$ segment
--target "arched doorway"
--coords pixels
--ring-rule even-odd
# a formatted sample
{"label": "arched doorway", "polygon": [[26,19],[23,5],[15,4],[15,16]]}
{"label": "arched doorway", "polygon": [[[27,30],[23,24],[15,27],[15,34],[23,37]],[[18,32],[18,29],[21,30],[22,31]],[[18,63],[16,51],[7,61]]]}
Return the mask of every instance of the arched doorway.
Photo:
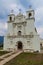
{"label": "arched doorway", "polygon": [[23,48],[22,42],[20,41],[18,41],[18,49],[22,50]]}

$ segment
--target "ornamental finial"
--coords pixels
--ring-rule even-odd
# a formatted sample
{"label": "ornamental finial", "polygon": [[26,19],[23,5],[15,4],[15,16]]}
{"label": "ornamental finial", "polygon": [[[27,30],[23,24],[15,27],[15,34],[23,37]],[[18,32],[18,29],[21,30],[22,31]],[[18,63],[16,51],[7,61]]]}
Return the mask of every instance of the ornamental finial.
{"label": "ornamental finial", "polygon": [[21,9],[19,9],[20,14],[21,13]]}
{"label": "ornamental finial", "polygon": [[32,5],[29,5],[29,8],[32,8]]}
{"label": "ornamental finial", "polygon": [[11,13],[14,13],[14,10],[12,8]]}

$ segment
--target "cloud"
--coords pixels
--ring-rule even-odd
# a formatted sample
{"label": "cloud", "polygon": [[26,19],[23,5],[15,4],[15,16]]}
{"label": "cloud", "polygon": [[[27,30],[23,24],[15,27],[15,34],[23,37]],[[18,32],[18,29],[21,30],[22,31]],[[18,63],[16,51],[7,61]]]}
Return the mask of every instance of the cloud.
{"label": "cloud", "polygon": [[7,30],[7,23],[4,23],[0,22],[0,36],[2,36],[6,34]]}
{"label": "cloud", "polygon": [[43,27],[39,27],[41,28],[37,28],[38,33],[42,39],[43,37]]}
{"label": "cloud", "polygon": [[9,12],[13,9],[15,14],[19,13],[19,9],[21,9],[23,13],[25,10],[25,9],[22,5],[22,3],[21,5],[19,0],[18,1],[16,0],[6,0],[8,1],[4,0],[5,1],[1,0],[0,3],[0,35],[5,35],[5,34],[7,31],[7,22],[6,24],[7,20],[7,15],[11,13]]}
{"label": "cloud", "polygon": [[0,29],[7,29],[7,23],[0,23]]}
{"label": "cloud", "polygon": [[7,22],[6,24],[7,20],[7,15],[9,15],[11,10],[13,9],[14,10],[14,14],[18,14],[19,13],[19,9],[21,9],[21,11],[24,15],[26,13],[24,12],[28,9],[26,8],[29,8],[30,3],[31,4],[35,11],[35,27],[37,28],[38,34],[40,34],[41,37],[43,37],[43,0],[35,0],[37,1],[33,0],[0,0],[0,35],[5,35],[5,34],[7,30]]}
{"label": "cloud", "polygon": [[35,13],[35,25],[37,29],[38,33],[42,39],[43,37],[43,7],[42,6],[38,8],[36,8]]}
{"label": "cloud", "polygon": [[43,7],[40,7],[35,10],[35,15],[37,22],[41,22],[40,21],[43,17]]}
{"label": "cloud", "polygon": [[[32,5],[35,9],[40,7],[43,6],[43,0],[31,0],[30,1]],[[29,0],[28,0],[28,1],[29,1]]]}
{"label": "cloud", "polygon": [[12,9],[13,9],[15,14],[19,13],[19,9],[21,9],[24,14],[25,10],[25,9],[22,4],[21,5],[19,0],[18,1],[16,0],[9,0],[5,1],[7,0],[2,1],[4,0],[0,1],[0,6],[1,4],[0,9],[0,18],[2,19],[6,18],[8,14],[9,14]]}
{"label": "cloud", "polygon": [[39,27],[41,28],[37,28],[39,34],[43,33],[43,27]]}
{"label": "cloud", "polygon": [[12,4],[8,7],[12,10],[13,9],[15,14],[18,14],[19,13],[19,9],[21,9],[21,12],[25,13],[25,8],[20,4]]}

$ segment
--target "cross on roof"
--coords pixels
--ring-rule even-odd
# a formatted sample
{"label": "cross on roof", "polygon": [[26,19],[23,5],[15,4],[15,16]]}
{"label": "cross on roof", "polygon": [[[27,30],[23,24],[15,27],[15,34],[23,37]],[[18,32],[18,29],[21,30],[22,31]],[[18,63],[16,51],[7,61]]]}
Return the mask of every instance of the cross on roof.
{"label": "cross on roof", "polygon": [[15,10],[11,10],[11,13],[15,12],[13,11]]}
{"label": "cross on roof", "polygon": [[21,12],[21,9],[19,9],[19,12]]}
{"label": "cross on roof", "polygon": [[29,5],[29,8],[32,8],[32,5]]}

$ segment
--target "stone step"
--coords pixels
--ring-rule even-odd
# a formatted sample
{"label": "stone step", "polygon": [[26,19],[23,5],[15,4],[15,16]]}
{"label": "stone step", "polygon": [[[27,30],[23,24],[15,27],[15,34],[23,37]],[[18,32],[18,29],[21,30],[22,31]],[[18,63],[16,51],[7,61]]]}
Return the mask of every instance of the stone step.
{"label": "stone step", "polygon": [[18,52],[8,57],[1,61],[0,62],[1,65],[3,65],[7,62],[14,58],[23,52],[24,51],[16,51]]}

